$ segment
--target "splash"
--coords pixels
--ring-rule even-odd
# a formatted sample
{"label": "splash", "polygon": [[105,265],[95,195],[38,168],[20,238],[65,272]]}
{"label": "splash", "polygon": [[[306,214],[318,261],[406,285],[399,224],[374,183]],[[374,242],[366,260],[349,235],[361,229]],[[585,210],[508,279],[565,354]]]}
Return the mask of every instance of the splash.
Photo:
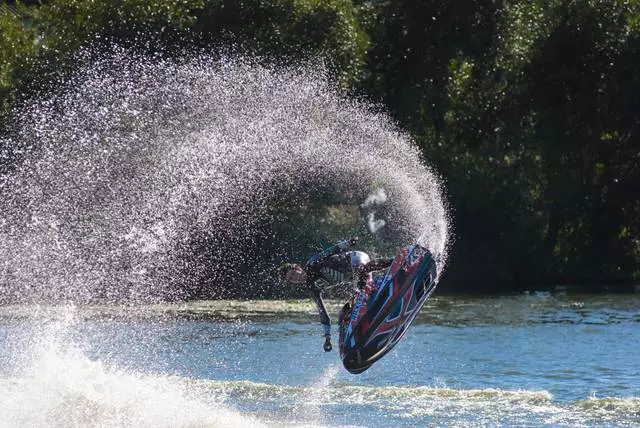
{"label": "splash", "polygon": [[287,419],[292,420],[297,420],[296,425],[309,426],[329,426],[328,421],[325,420],[326,412],[321,406],[324,397],[330,394],[332,386],[341,370],[341,363],[336,363],[325,368],[323,372],[315,379],[311,383],[311,387],[300,388],[301,390],[297,395],[296,403]]}
{"label": "splash", "polygon": [[99,361],[92,360],[68,338],[69,328],[75,321],[75,310],[71,307],[63,311],[61,319],[39,322],[33,325],[33,335],[14,339],[19,342],[21,366],[13,371],[10,376],[0,376],[0,426],[65,427],[117,427],[128,426],[151,427],[204,426],[217,427],[258,427],[267,426],[254,417],[243,415],[224,406],[221,396],[207,394],[188,384],[185,380],[174,376],[131,372],[108,366]]}
{"label": "splash", "polygon": [[[243,60],[216,60],[202,56],[178,61],[139,57],[120,52],[108,58],[86,63],[56,94],[25,107],[16,113],[16,125],[11,137],[0,142],[4,159],[13,159],[0,179],[0,281],[5,301],[75,301],[112,300],[149,301],[222,296],[233,287],[246,286],[248,277],[264,279],[263,272],[272,268],[274,260],[292,256],[291,248],[323,230],[325,219],[315,214],[314,206],[357,206],[372,192],[383,186],[387,197],[382,214],[385,225],[381,239],[397,246],[420,239],[445,264],[449,224],[440,184],[407,136],[368,104],[341,96],[317,68],[274,69]],[[349,227],[366,230],[365,214]]]}
{"label": "splash", "polygon": [[367,197],[362,205],[363,208],[370,208],[376,205],[381,205],[385,203],[387,199],[387,195],[384,188],[377,188],[376,191],[368,196]]}
{"label": "splash", "polygon": [[384,219],[375,219],[375,210],[374,210],[376,206],[384,205],[387,199],[387,196],[384,188],[379,188],[367,197],[364,202],[361,206],[362,209],[369,210],[369,212],[367,215],[367,224],[369,231],[373,234],[375,234],[383,228],[386,223]]}

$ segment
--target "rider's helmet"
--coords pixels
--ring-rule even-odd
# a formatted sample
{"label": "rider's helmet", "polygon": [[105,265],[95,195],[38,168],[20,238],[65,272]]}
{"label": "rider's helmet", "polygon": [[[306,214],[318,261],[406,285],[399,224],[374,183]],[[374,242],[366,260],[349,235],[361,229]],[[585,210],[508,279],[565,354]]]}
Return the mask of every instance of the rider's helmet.
{"label": "rider's helmet", "polygon": [[285,263],[280,267],[279,272],[280,279],[289,283],[298,284],[302,284],[306,282],[306,273],[304,269],[299,265],[295,263]]}
{"label": "rider's helmet", "polygon": [[293,263],[286,262],[281,264],[277,271],[278,275],[278,278],[282,281],[286,281],[286,275],[289,271],[290,270],[295,268],[296,264],[294,263]]}

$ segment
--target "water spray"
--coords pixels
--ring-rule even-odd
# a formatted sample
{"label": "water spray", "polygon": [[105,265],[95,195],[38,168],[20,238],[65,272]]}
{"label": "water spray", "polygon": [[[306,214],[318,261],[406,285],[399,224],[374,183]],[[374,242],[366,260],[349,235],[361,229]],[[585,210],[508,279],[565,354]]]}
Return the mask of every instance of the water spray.
{"label": "water spray", "polygon": [[363,226],[369,220],[372,233],[384,225],[385,239],[402,246],[426,234],[425,243],[434,254],[445,254],[449,226],[439,180],[423,162],[417,147],[384,115],[373,111],[370,105],[344,97],[312,67],[273,69],[242,60],[227,61],[201,57],[178,61],[144,58],[121,52],[82,67],[53,95],[33,102],[18,112],[9,146],[15,148],[15,165],[0,178],[0,282],[5,300],[19,301],[168,300],[219,296],[236,283],[246,287],[248,275],[265,265],[264,243],[281,257],[287,256],[290,240],[301,238],[317,225],[293,226],[286,237],[273,232],[289,213],[332,198],[358,206],[369,194],[376,210],[384,202],[384,218],[362,217]]}

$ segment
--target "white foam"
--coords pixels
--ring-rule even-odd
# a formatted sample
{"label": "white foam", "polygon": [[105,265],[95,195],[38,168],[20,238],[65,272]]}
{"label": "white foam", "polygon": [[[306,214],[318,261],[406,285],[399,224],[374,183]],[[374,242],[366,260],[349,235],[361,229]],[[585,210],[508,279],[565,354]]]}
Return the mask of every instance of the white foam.
{"label": "white foam", "polygon": [[0,379],[0,426],[15,427],[19,426],[40,427],[181,427],[186,426],[231,427],[263,426],[258,419],[246,416],[225,407],[211,394],[205,395],[188,383],[177,377],[134,373],[105,366],[99,361],[89,359],[81,350],[68,342],[64,337],[64,323],[54,323],[45,328],[41,336],[33,338],[29,347],[23,354],[28,360],[21,369],[11,376]]}

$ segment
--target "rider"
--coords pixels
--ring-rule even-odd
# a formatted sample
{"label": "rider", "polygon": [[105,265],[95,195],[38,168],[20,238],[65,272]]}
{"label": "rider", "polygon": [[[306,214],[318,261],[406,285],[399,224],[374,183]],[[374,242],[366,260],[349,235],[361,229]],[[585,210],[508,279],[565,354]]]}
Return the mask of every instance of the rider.
{"label": "rider", "polygon": [[358,237],[353,237],[348,240],[344,240],[320,253],[313,255],[304,266],[294,263],[287,263],[281,266],[279,271],[281,279],[294,284],[305,284],[313,300],[317,306],[320,317],[320,321],[324,330],[325,342],[323,346],[324,352],[332,351],[330,319],[327,313],[322,297],[322,292],[327,286],[331,286],[351,280],[358,289],[363,288],[371,272],[384,269],[391,265],[393,259],[383,259],[371,261],[369,255],[361,251],[346,251],[357,243]]}

